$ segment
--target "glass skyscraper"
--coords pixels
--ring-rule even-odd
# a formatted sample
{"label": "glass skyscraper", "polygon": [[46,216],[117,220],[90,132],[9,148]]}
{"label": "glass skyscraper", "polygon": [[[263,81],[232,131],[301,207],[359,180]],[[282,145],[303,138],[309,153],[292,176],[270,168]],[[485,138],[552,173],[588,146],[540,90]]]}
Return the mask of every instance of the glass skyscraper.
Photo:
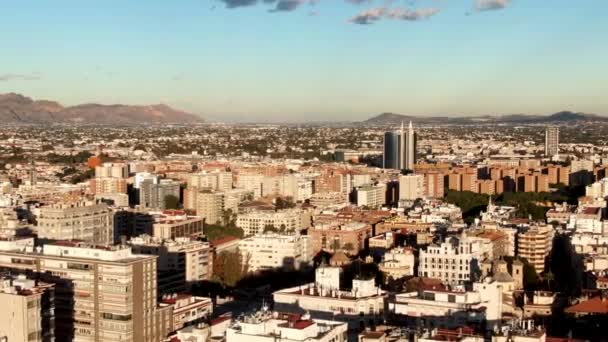
{"label": "glass skyscraper", "polygon": [[383,160],[383,168],[388,169],[406,169],[413,170],[417,158],[416,153],[416,143],[417,137],[411,122],[406,130],[402,122],[401,130],[385,132],[384,137]]}

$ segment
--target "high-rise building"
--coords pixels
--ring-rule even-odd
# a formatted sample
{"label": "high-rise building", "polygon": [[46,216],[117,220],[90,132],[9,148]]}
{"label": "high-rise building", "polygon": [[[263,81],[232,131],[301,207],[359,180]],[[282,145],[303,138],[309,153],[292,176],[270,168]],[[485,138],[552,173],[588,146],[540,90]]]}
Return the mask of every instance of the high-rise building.
{"label": "high-rise building", "polygon": [[201,281],[210,279],[212,272],[212,255],[210,243],[195,240],[187,237],[179,237],[172,240],[156,238],[146,235],[141,235],[130,240],[129,243],[134,254],[141,254],[154,255],[158,256],[157,263],[158,295],[164,295],[183,292],[190,289],[193,284]]}
{"label": "high-rise building", "polygon": [[559,153],[559,127],[547,127],[545,131],[545,155],[551,157]]}
{"label": "high-rise building", "polygon": [[383,162],[383,168],[388,169],[399,169],[399,153],[401,136],[400,136],[399,132],[390,131],[392,132],[385,132],[384,137]]}
{"label": "high-rise building", "polygon": [[313,251],[310,236],[304,235],[283,235],[273,233],[251,236],[240,241],[239,250],[244,260],[247,260],[248,267],[249,272],[254,272],[262,270],[275,269],[297,270],[305,266],[311,266],[312,261],[315,254]]}
{"label": "high-rise building", "polygon": [[368,185],[360,187],[356,189],[356,204],[359,206],[363,206],[375,209],[381,207],[386,204],[386,184],[380,184],[378,185]]}
{"label": "high-rise building", "polygon": [[220,223],[222,219],[222,215],[225,208],[225,194],[220,191],[204,190],[197,193],[197,202],[196,213],[198,217],[204,218],[206,224],[213,224]]}
{"label": "high-rise building", "polygon": [[414,170],[414,166],[416,162],[417,157],[416,153],[417,143],[417,136],[413,128],[412,122],[410,121],[408,128],[404,131],[403,124],[401,129],[402,135],[401,149],[402,153],[402,162],[401,169]]}
{"label": "high-rise building", "polygon": [[146,180],[141,183],[139,191],[140,201],[140,205],[145,208],[158,209],[167,209],[167,205],[166,200],[167,196],[173,196],[179,200],[180,194],[180,182],[168,179],[164,179],[156,183],[150,180]]}
{"label": "high-rise building", "polygon": [[54,304],[54,288],[52,284],[38,283],[34,279],[29,279],[24,275],[19,275],[15,279],[7,278],[0,279],[0,302],[4,308],[0,312],[0,341],[31,342],[46,342],[55,341],[54,334],[54,312],[53,308]]}
{"label": "high-rise building", "polygon": [[76,202],[74,203],[59,203],[49,206],[42,207],[38,216],[36,230],[39,238],[55,240],[79,240],[101,244],[110,244],[114,242],[113,225],[113,214],[106,204],[99,204],[83,202]]}
{"label": "high-rise building", "polygon": [[554,234],[553,226],[547,225],[538,225],[531,227],[525,231],[521,232],[517,235],[517,256],[524,258],[532,265],[537,273],[542,273],[545,269],[545,258],[551,253]]}
{"label": "high-rise building", "polygon": [[399,200],[415,200],[424,197],[425,190],[424,183],[425,180],[423,175],[417,175],[412,174],[408,175],[404,175],[400,176],[399,181]]}
{"label": "high-rise building", "polygon": [[19,246],[5,246],[0,252],[0,268],[30,274],[38,280],[55,285],[55,336],[57,341],[73,341],[110,342],[114,341],[133,342],[163,341],[171,328],[172,306],[165,309],[157,307],[156,256],[145,256],[133,254],[130,247],[120,246],[103,246],[65,241],[47,244],[38,250],[29,249],[24,250]]}
{"label": "high-rise building", "polygon": [[413,127],[412,122],[410,122],[408,128],[406,129],[402,122],[401,129],[397,131],[387,132],[384,135],[383,166],[386,169],[406,169],[413,170],[416,162],[416,151],[417,137]]}

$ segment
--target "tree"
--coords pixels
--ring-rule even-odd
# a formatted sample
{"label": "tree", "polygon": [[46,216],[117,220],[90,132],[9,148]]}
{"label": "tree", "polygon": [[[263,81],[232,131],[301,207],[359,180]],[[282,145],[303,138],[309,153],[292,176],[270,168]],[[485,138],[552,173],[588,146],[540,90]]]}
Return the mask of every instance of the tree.
{"label": "tree", "polygon": [[550,271],[547,271],[544,275],[543,277],[544,279],[547,283],[548,288],[551,292],[552,288],[552,283],[555,279],[555,278],[554,274]]}
{"label": "tree", "polygon": [[247,274],[248,270],[247,266],[248,262],[241,254],[239,250],[230,252],[225,251],[216,256],[213,263],[213,276],[216,281],[220,282],[223,286],[234,287]]}
{"label": "tree", "polygon": [[287,209],[295,207],[295,204],[290,197],[288,197],[284,199],[280,197],[277,197],[275,200],[275,208],[278,210]]}
{"label": "tree", "polygon": [[331,248],[334,252],[335,253],[339,248],[340,250],[341,245],[339,240],[337,239],[333,239],[331,243]]}
{"label": "tree", "polygon": [[208,240],[212,241],[227,237],[234,237],[241,238],[244,236],[244,232],[241,228],[228,226],[228,227],[220,225],[210,224],[204,227],[203,231]]}
{"label": "tree", "polygon": [[222,210],[222,223],[226,226],[236,226],[236,215],[237,214],[233,213],[232,209]]}
{"label": "tree", "polygon": [[272,232],[276,233],[277,232],[279,231],[274,225],[268,224],[266,225],[265,225],[263,229],[263,233]]}
{"label": "tree", "polygon": [[165,210],[166,209],[172,210],[177,209],[179,209],[181,206],[179,199],[175,195],[169,194],[164,197]]}
{"label": "tree", "polygon": [[352,243],[348,242],[344,244],[343,249],[350,253],[352,253],[355,249],[354,245]]}

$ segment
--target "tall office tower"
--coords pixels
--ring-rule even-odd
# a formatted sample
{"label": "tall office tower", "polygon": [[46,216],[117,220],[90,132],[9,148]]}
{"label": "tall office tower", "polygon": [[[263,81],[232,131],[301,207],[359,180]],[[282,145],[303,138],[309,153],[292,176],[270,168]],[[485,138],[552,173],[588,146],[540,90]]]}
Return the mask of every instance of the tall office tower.
{"label": "tall office tower", "polygon": [[388,169],[399,169],[399,156],[400,144],[401,136],[399,132],[390,131],[392,132],[385,132],[384,137],[383,162],[383,168]]}
{"label": "tall office tower", "polygon": [[417,137],[413,127],[411,120],[407,129],[408,130],[404,130],[403,123],[401,128],[402,136],[402,162],[401,169],[413,170],[417,158],[416,153]]}
{"label": "tall office tower", "polygon": [[559,153],[559,127],[547,127],[545,133],[545,155],[551,157]]}
{"label": "tall office tower", "polygon": [[388,169],[406,169],[413,170],[416,159],[416,142],[417,138],[411,122],[410,122],[407,130],[402,123],[400,131],[386,132],[384,135],[383,168]]}

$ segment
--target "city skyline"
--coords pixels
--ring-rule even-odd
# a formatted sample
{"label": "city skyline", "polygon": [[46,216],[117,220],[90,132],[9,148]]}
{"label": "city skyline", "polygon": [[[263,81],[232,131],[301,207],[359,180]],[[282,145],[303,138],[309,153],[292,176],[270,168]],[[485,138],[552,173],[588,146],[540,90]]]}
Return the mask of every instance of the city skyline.
{"label": "city skyline", "polygon": [[3,5],[5,12],[13,14],[0,23],[0,30],[12,33],[4,39],[2,65],[0,72],[0,93],[15,92],[38,99],[56,100],[66,105],[83,103],[166,104],[200,115],[211,121],[248,122],[357,121],[385,112],[427,116],[448,115],[548,114],[562,110],[608,114],[608,104],[602,94],[603,69],[608,50],[599,40],[608,29],[608,25],[601,17],[608,4],[598,1],[575,3],[561,1],[535,3],[502,0],[414,1],[288,1],[212,0],[203,2],[186,1],[177,6],[162,1],[124,3],[113,1],[93,4],[70,1],[59,3],[41,1],[36,9],[26,4],[12,3]]}

